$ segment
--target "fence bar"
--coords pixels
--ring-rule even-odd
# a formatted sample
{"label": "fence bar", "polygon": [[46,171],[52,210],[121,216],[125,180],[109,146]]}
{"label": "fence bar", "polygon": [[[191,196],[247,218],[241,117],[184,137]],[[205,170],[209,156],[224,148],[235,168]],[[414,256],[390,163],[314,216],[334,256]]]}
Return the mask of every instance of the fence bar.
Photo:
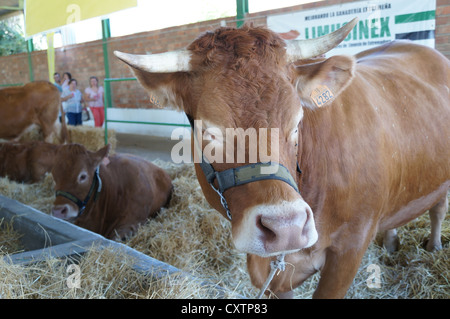
{"label": "fence bar", "polygon": [[190,125],[188,124],[167,123],[157,122],[150,122],[134,121],[116,120],[108,120],[108,122],[120,123],[139,124],[155,125],[170,126],[186,127],[190,127]]}
{"label": "fence bar", "polygon": [[111,93],[111,88],[110,83],[113,82],[131,81],[135,81],[138,79],[134,77],[130,77],[126,78],[104,78],[104,88],[105,94],[104,98],[105,100],[104,107],[105,121],[104,119],[105,133],[104,132],[105,145],[109,144],[108,143],[108,122],[115,123],[141,124],[152,125],[172,126],[185,127],[190,127],[190,125],[186,124],[169,123],[155,122],[133,121],[121,120],[108,120],[107,116],[108,108],[112,108]]}
{"label": "fence bar", "polygon": [[23,83],[13,83],[11,84],[0,84],[0,87],[10,87],[21,86],[25,84]]}

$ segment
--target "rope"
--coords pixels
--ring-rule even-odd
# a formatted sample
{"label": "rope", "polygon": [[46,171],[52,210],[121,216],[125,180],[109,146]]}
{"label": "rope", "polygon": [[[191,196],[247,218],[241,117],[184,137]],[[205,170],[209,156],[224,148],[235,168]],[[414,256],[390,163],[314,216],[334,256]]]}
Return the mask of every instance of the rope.
{"label": "rope", "polygon": [[257,299],[261,299],[268,287],[274,276],[277,271],[277,270],[282,271],[286,270],[285,269],[286,264],[284,260],[285,256],[285,254],[280,254],[282,255],[278,255],[276,260],[270,262],[271,271],[270,271],[269,275],[261,289],[259,295],[258,293]]}

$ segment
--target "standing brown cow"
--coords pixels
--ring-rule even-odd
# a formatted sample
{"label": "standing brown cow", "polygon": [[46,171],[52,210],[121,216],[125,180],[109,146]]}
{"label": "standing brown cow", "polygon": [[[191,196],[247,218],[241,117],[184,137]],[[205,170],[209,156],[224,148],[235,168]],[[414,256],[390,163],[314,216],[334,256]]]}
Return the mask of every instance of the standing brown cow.
{"label": "standing brown cow", "polygon": [[[205,132],[198,132],[203,139],[203,162],[195,164],[197,176],[207,201],[231,221],[233,240],[236,247],[248,254],[248,267],[253,284],[260,288],[268,276],[271,262],[278,255],[286,254],[286,261],[293,266],[273,279],[269,288],[281,297],[292,296],[292,290],[314,273],[320,270],[321,276],[314,298],[343,298],[357,271],[366,249],[378,231],[393,233],[395,228],[405,224],[430,209],[432,240],[429,249],[440,247],[440,225],[448,209],[447,194],[450,184],[450,63],[443,55],[433,49],[408,42],[394,42],[351,56],[333,56],[327,59],[309,59],[327,52],[344,40],[357,21],[353,20],[342,28],[321,38],[285,42],[275,33],[261,27],[223,28],[202,35],[185,50],[153,55],[133,55],[116,52],[117,56],[131,67],[142,85],[147,88],[162,107],[175,107],[186,112],[192,123],[200,119]],[[259,152],[254,165],[248,162],[257,146],[250,143],[246,144],[244,161],[217,160],[217,154],[225,154],[235,139],[223,138],[230,129],[258,132],[259,146],[279,144],[271,154],[278,161],[276,173],[264,175],[261,170],[273,165],[264,162]],[[273,138],[269,131],[278,132]]]}
{"label": "standing brown cow", "polygon": [[[61,106],[60,93],[56,87],[49,82],[41,81],[35,81],[20,87],[11,87],[0,89],[0,138],[7,139],[18,139],[24,132],[29,127],[34,124],[38,125],[42,130],[46,142],[53,142],[54,136],[57,134],[55,125]],[[67,135],[67,134],[64,120],[61,129],[61,142],[65,142]]]}
{"label": "standing brown cow", "polygon": [[108,238],[123,238],[133,233],[140,223],[145,223],[148,217],[152,217],[169,201],[172,188],[171,179],[164,170],[141,158],[132,155],[116,154],[108,157],[109,145],[95,152],[88,151],[84,146],[76,144],[60,145],[52,172],[55,181],[56,197],[51,213],[56,217],[68,220],[74,220],[75,224],[100,234]]}

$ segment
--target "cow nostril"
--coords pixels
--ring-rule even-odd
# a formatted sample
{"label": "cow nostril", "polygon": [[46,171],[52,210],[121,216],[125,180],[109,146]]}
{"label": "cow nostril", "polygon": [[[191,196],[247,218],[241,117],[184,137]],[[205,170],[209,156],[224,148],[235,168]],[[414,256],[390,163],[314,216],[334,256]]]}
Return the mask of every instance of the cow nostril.
{"label": "cow nostril", "polygon": [[270,242],[271,241],[275,239],[276,235],[276,233],[265,224],[261,215],[259,215],[256,222],[257,226],[262,232],[266,240]]}
{"label": "cow nostril", "polygon": [[52,210],[52,215],[59,218],[66,218],[69,211],[68,210],[67,206],[64,205],[63,207],[54,207]]}

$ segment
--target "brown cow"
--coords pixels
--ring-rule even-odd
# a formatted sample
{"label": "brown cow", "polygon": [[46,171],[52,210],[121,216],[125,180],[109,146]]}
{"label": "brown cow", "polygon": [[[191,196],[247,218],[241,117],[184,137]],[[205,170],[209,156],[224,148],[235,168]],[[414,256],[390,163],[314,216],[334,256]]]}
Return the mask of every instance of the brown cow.
{"label": "brown cow", "polygon": [[77,225],[100,234],[108,238],[117,238],[121,239],[133,233],[137,228],[139,223],[144,223],[149,217],[153,217],[162,206],[168,203],[172,188],[171,179],[164,170],[141,158],[129,155],[117,154],[108,157],[109,145],[95,152],[88,151],[84,146],[76,144],[60,145],[52,172],[55,181],[56,197],[52,210],[53,216],[72,221]]}
{"label": "brown cow", "polygon": [[0,143],[0,177],[7,177],[11,180],[27,183],[32,183],[40,181],[46,173],[51,171],[58,146],[53,144],[36,141],[37,142],[17,143]]}
{"label": "brown cow", "polygon": [[[0,138],[11,140],[12,139],[18,139],[31,125],[35,124],[41,127],[46,142],[52,142],[57,132],[55,125],[59,112],[61,108],[60,93],[56,87],[49,82],[41,81],[35,81],[20,87],[11,87],[0,89]],[[64,120],[61,129],[61,142],[65,142],[67,134]]]}
{"label": "brown cow", "polygon": [[[279,143],[272,155],[290,172],[290,178],[284,169],[269,179],[255,173],[255,167],[264,168],[259,154],[254,167],[249,166],[250,151],[254,145],[246,144],[245,163],[195,163],[197,176],[205,196],[211,205],[225,216],[231,215],[233,241],[236,247],[248,254],[248,267],[253,284],[260,288],[268,276],[271,262],[277,255],[286,254],[286,261],[293,266],[273,278],[269,288],[282,298],[292,296],[292,290],[314,273],[320,270],[321,276],[314,298],[343,298],[357,271],[366,249],[378,231],[392,231],[429,210],[432,223],[432,237],[429,249],[440,247],[440,226],[448,207],[446,198],[450,183],[450,63],[445,57],[433,49],[408,42],[394,42],[351,56],[334,56],[327,59],[309,59],[323,54],[339,44],[356,24],[355,20],[323,38],[285,42],[275,33],[261,27],[223,28],[202,35],[185,50],[152,55],[133,55],[116,52],[117,56],[131,67],[141,84],[149,90],[162,107],[174,106],[186,112],[190,119],[201,120],[204,128],[203,159],[213,144],[217,154],[227,149],[226,129],[254,129],[258,132],[278,131],[278,137],[262,137],[270,144]],[[296,180],[301,196],[296,190],[291,181]],[[207,133],[211,127],[216,127],[216,133]]]}

